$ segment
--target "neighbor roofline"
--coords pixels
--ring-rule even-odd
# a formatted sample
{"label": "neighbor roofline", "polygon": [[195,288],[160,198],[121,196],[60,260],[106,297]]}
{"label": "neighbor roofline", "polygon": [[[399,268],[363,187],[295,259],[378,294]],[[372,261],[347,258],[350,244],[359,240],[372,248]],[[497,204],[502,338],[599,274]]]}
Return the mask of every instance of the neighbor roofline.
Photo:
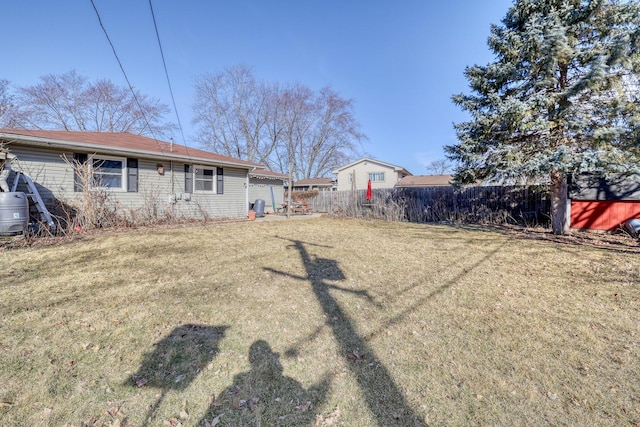
{"label": "neighbor roofline", "polygon": [[408,170],[403,167],[392,164],[375,159],[367,158],[362,158],[332,171],[332,173],[337,174],[341,171],[351,167],[359,163],[366,161],[377,163],[391,168],[398,172],[403,172],[408,175],[412,175]]}

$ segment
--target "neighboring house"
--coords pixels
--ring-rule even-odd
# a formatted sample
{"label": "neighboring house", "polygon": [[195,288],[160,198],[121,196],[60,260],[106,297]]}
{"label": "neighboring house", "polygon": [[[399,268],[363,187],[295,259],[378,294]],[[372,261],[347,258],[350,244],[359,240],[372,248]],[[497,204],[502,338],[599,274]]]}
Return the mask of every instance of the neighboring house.
{"label": "neighboring house", "polygon": [[396,183],[395,188],[419,188],[442,187],[448,187],[452,185],[451,182],[454,176],[450,175],[420,175],[416,176],[407,176],[401,179]]}
{"label": "neighboring house", "polygon": [[337,176],[337,191],[360,190],[366,190],[370,179],[372,185],[372,189],[393,188],[399,180],[412,174],[402,167],[372,159],[364,158],[333,171]]}
{"label": "neighboring house", "polygon": [[296,181],[293,185],[293,191],[307,191],[311,190],[326,191],[333,191],[336,189],[336,185],[335,181],[331,178],[309,178]]}
{"label": "neighboring house", "polygon": [[265,201],[265,213],[273,213],[282,205],[284,201],[285,183],[288,182],[288,175],[263,169],[256,169],[249,173],[249,202],[253,204],[256,200],[261,199]]}
{"label": "neighboring house", "polygon": [[[73,164],[88,164],[93,186],[96,190],[104,190],[117,208],[127,212],[152,209],[154,215],[178,218],[199,218],[210,217],[243,218],[247,216],[249,197],[249,172],[260,166],[254,163],[224,156],[201,150],[128,133],[76,132],[39,130],[35,131],[0,129],[0,143],[17,156],[9,182],[13,182],[17,170],[26,174],[35,182],[40,194],[48,206],[59,204],[72,204],[79,198],[82,191],[78,174]],[[26,186],[22,183],[17,190],[27,192]]]}
{"label": "neighboring house", "polygon": [[573,178],[569,186],[569,197],[571,201],[571,228],[582,229],[608,230],[613,231],[628,220],[640,217],[640,176],[616,177],[606,178],[594,175],[582,175]]}

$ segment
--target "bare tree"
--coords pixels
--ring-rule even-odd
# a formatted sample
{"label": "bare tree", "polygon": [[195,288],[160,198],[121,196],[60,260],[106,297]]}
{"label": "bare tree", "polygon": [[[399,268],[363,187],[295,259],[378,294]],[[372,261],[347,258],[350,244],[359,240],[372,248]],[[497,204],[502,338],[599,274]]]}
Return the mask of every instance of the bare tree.
{"label": "bare tree", "polygon": [[289,170],[288,156],[289,150],[280,150],[284,136],[286,122],[285,121],[286,106],[279,98],[282,92],[279,84],[274,84],[268,88],[269,93],[268,97],[270,101],[267,106],[266,135],[267,143],[272,148],[269,156],[263,157],[262,162],[267,168],[271,170],[284,172]]}
{"label": "bare tree", "polygon": [[304,123],[310,124],[298,147],[298,153],[299,163],[297,172],[300,178],[322,177],[328,175],[332,170],[353,160],[358,150],[358,144],[366,138],[361,131],[353,113],[353,101],[343,99],[329,87],[325,87],[313,96],[310,117],[302,119]]}
{"label": "bare tree", "polygon": [[295,84],[290,87],[283,90],[279,95],[278,100],[278,104],[281,111],[280,117],[282,130],[276,152],[278,162],[279,170],[283,172],[288,172],[290,176],[290,181],[293,179],[297,180],[301,179],[301,167],[303,146],[308,138],[308,135],[313,124],[313,92],[308,88],[299,84]]}
{"label": "bare tree", "polygon": [[198,126],[198,137],[203,146],[224,154],[264,164],[273,170],[285,173],[291,171],[295,179],[326,176],[334,168],[355,158],[359,150],[359,143],[365,139],[354,116],[354,102],[342,98],[328,87],[316,92],[301,84],[297,83],[284,86],[256,81],[251,69],[244,65],[225,69],[221,74],[203,76],[196,81],[195,122]]}
{"label": "bare tree", "polygon": [[75,131],[126,132],[157,137],[164,135],[176,127],[163,119],[170,110],[168,106],[155,99],[124,87],[119,87],[107,79],[98,80],[92,83],[74,70],[60,75],[50,74],[41,77],[41,82],[35,85],[19,88],[16,100],[18,106],[16,115],[22,126],[39,129],[60,129]]}
{"label": "bare tree", "polygon": [[195,86],[194,122],[197,126],[198,139],[203,146],[219,153],[260,163],[264,163],[273,151],[276,140],[269,138],[268,120],[274,92],[264,84],[256,81],[252,71],[249,67],[241,65],[225,69],[222,73],[205,75],[197,78]]}
{"label": "bare tree", "polygon": [[453,163],[446,159],[439,159],[430,162],[426,167],[428,173],[435,175],[441,175],[450,173],[452,168]]}
{"label": "bare tree", "polygon": [[127,132],[139,134],[165,134],[174,128],[173,124],[161,121],[162,116],[170,111],[168,106],[136,91],[137,102],[128,88],[116,86],[113,82],[106,79],[101,79],[88,87],[85,95],[90,106],[85,115],[86,126],[92,130],[104,132]]}
{"label": "bare tree", "polygon": [[0,79],[0,127],[16,127],[13,123],[13,115],[15,108],[14,99],[14,95],[10,93],[9,88],[9,81],[5,79]]}
{"label": "bare tree", "polygon": [[308,126],[304,119],[309,117],[309,111],[311,111],[311,105],[310,101],[312,96],[311,90],[299,84],[296,84],[283,90],[279,94],[277,104],[280,111],[279,115],[281,132],[278,145],[275,151],[279,165],[279,170],[288,173],[287,212],[287,217],[291,216],[292,198],[292,188],[294,179],[299,179],[296,173],[298,169],[296,159],[296,153],[297,147],[301,146]]}

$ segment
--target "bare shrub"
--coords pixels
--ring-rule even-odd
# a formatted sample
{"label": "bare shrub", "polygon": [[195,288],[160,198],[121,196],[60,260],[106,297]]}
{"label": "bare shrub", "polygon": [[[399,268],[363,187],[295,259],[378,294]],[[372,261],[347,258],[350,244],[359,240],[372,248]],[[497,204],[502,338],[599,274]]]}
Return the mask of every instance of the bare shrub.
{"label": "bare shrub", "polygon": [[[310,199],[318,195],[319,194],[319,190],[315,189],[315,190],[293,191],[291,193],[291,199],[294,200]],[[288,197],[288,191],[285,191],[284,194],[285,199],[289,198]]]}
{"label": "bare shrub", "polygon": [[150,225],[158,223],[163,223],[167,222],[168,218],[174,218],[169,214],[168,202],[164,201],[161,191],[157,186],[149,185],[141,185],[139,193],[142,198],[142,206],[138,208],[128,210],[127,215],[127,220],[133,225]]}
{"label": "bare shrub", "polygon": [[75,184],[78,191],[78,196],[67,205],[73,209],[70,211],[66,211],[64,215],[70,219],[67,226],[73,229],[80,227],[83,229],[90,229],[110,227],[126,222],[119,213],[117,202],[114,201],[108,189],[97,187],[94,185],[92,172],[90,168],[91,160],[91,155],[86,163],[80,162],[75,159],[69,160],[66,155],[62,155],[63,160],[73,169],[75,177]]}
{"label": "bare shrub", "polygon": [[380,219],[388,221],[404,221],[418,223],[429,223],[446,222],[451,223],[510,224],[540,225],[548,222],[548,206],[543,188],[531,188],[527,190],[517,187],[481,187],[460,189],[435,187],[419,189],[374,190],[372,201],[365,201],[365,191],[349,192],[335,192],[327,196],[320,194],[315,200],[311,198],[314,209],[325,209],[336,216],[371,219]]}

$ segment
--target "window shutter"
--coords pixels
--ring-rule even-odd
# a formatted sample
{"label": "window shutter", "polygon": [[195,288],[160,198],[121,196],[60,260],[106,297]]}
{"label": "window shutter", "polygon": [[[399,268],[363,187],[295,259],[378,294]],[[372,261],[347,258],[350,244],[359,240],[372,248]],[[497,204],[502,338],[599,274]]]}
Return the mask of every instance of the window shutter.
{"label": "window shutter", "polygon": [[131,158],[127,158],[127,192],[138,192],[138,160]]}
{"label": "window shutter", "polygon": [[184,165],[185,181],[185,193],[193,193],[193,181],[192,166],[187,164]]}
{"label": "window shutter", "polygon": [[83,179],[78,173],[78,168],[84,168],[87,162],[88,158],[87,153],[74,153],[73,157],[75,158],[73,163],[74,167],[74,192],[82,192],[84,189],[84,185],[88,183],[83,183]]}
{"label": "window shutter", "polygon": [[219,194],[224,194],[224,185],[223,172],[223,168],[219,167],[215,169],[217,169],[217,174],[216,193]]}

